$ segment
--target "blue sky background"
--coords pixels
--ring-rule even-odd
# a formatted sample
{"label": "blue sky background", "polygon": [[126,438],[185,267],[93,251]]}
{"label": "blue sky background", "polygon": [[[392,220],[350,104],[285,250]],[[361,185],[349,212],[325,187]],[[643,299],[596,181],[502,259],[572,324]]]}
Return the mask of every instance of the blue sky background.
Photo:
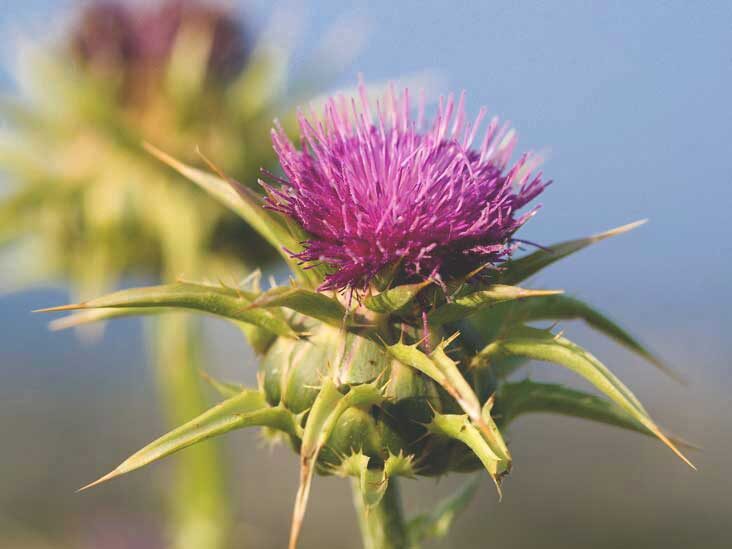
{"label": "blue sky background", "polygon": [[[475,114],[481,105],[515,125],[523,147],[550,151],[544,172],[556,182],[541,199],[545,208],[524,230],[523,237],[542,243],[589,234],[641,218],[650,218],[650,223],[632,234],[604,244],[572,261],[561,264],[541,280],[593,298],[632,322],[639,316],[683,336],[724,345],[732,292],[732,232],[728,218],[732,201],[732,104],[732,4],[725,2],[648,1],[644,2],[446,2],[423,0],[353,2],[324,1],[278,3],[274,6],[306,15],[299,44],[314,44],[336,21],[348,18],[364,22],[369,30],[367,44],[339,81],[349,86],[361,72],[370,80],[381,80],[430,68],[446,76],[446,91],[467,89],[469,110]],[[27,0],[21,3],[1,0],[0,21],[6,59],[12,59],[12,38],[19,32],[46,37],[49,21],[60,21],[70,1]],[[240,4],[260,28],[271,14],[271,3],[259,0]],[[295,54],[295,67],[310,54],[306,45]]]}
{"label": "blue sky background", "polygon": [[[718,440],[729,439],[732,339],[730,335],[732,300],[732,231],[729,226],[732,203],[732,7],[731,1],[555,2],[456,2],[417,0],[353,2],[323,0],[307,3],[291,2],[309,16],[304,31],[304,43],[313,42],[340,17],[352,16],[366,22],[370,30],[365,48],[338,82],[350,85],[361,71],[367,79],[380,80],[429,68],[442,72],[451,90],[467,89],[469,110],[475,114],[481,105],[515,125],[522,147],[550,150],[544,172],[555,181],[542,198],[544,207],[521,236],[544,244],[594,233],[641,218],[650,218],[650,223],[632,233],[604,243],[554,267],[536,281],[538,285],[563,288],[591,301],[638,334],[692,382],[686,389],[673,386],[628,355],[580,329],[574,331],[616,370],[668,423],[708,448],[699,460],[708,467],[693,486],[680,468],[660,469],[690,505],[720,497],[732,487],[723,469],[725,451]],[[50,380],[58,392],[68,384],[106,386],[110,370],[123,371],[130,391],[145,369],[125,354],[139,335],[133,324],[125,323],[95,348],[85,350],[69,335],[45,333],[44,319],[27,315],[28,309],[64,301],[63,292],[30,292],[0,301],[0,359],[11,365],[9,382],[0,382],[0,396],[31,390],[48,399]],[[0,0],[0,33],[5,59],[12,59],[12,36],[19,30],[41,33],[71,2]],[[264,0],[245,4],[245,11],[262,25],[271,9]],[[670,493],[644,486],[653,493],[644,502],[653,506],[671,499]],[[139,400],[150,395],[150,388],[135,392]],[[62,360],[44,370],[51,355]],[[56,397],[61,404],[73,389]],[[307,58],[306,51],[297,53],[295,61]],[[101,372],[98,363],[103,358],[107,363]],[[659,532],[670,525],[659,521]]]}

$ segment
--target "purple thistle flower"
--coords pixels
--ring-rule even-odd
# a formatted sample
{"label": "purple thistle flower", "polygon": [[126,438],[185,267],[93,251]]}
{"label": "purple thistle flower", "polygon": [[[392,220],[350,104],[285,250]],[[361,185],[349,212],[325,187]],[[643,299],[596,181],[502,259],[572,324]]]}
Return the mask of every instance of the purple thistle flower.
{"label": "purple thistle flower", "polygon": [[[251,48],[244,29],[232,12],[203,0],[166,0],[153,9],[149,6],[132,6],[120,0],[98,0],[86,6],[81,12],[70,37],[71,50],[82,66],[106,76],[110,73],[119,73],[123,80],[123,86],[128,95],[133,93],[135,87],[157,86],[159,78],[163,77],[169,59],[183,28],[189,28],[202,33],[211,40],[209,56],[207,62],[207,76],[211,83],[224,83],[236,76],[246,63]],[[146,81],[152,77],[152,82]]]}
{"label": "purple thistle flower", "polygon": [[360,84],[360,110],[354,97],[348,102],[343,96],[327,101],[322,122],[311,112],[309,118],[299,113],[302,147],[299,151],[287,137],[278,122],[272,132],[273,144],[286,178],[269,176],[278,186],[262,183],[268,193],[267,207],[293,218],[311,235],[302,252],[291,255],[306,263],[324,263],[332,270],[320,289],[365,288],[384,268],[399,264],[398,282],[431,277],[442,280],[465,274],[483,264],[495,264],[507,258],[515,247],[512,235],[537,211],[537,207],[521,215],[516,213],[547,186],[540,174],[532,175],[538,159],[526,153],[511,168],[507,168],[516,141],[514,132],[494,119],[489,123],[479,147],[472,147],[487,111],[482,108],[473,124],[466,121],[463,92],[456,104],[452,95],[440,100],[437,116],[431,126],[423,130],[424,98],[420,99],[417,120],[411,119],[408,89],[398,98],[391,89],[383,105],[377,104],[375,118],[371,113],[364,85]]}

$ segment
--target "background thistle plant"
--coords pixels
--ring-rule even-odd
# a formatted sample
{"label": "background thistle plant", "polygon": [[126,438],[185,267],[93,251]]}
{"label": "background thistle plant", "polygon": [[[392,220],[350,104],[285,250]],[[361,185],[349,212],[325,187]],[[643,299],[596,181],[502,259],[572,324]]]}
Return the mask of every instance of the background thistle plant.
{"label": "background thistle plant", "polygon": [[[274,112],[292,112],[291,101],[310,97],[340,69],[335,65],[319,70],[317,83],[306,77],[287,83],[289,50],[266,32],[256,38],[233,11],[205,1],[170,0],[146,5],[121,2],[88,2],[78,13],[58,43],[22,45],[24,53],[16,75],[18,94],[0,99],[4,127],[0,136],[0,168],[8,177],[11,189],[0,198],[0,247],[4,265],[20,264],[20,268],[2,270],[3,291],[54,282],[69,283],[77,300],[115,289],[129,275],[169,281],[183,274],[192,277],[230,275],[275,259],[270,247],[238,217],[150,157],[139,145],[149,139],[192,161],[197,144],[216,157],[228,171],[245,181],[262,166],[273,166],[276,159],[265,139]],[[226,501],[218,448],[209,444],[184,455],[170,498],[173,546],[181,548],[221,547],[226,539],[229,505]],[[150,345],[165,413],[171,425],[183,423],[206,408],[199,377],[200,329],[195,320],[177,315],[157,319],[151,329]]]}
{"label": "background thistle plant", "polygon": [[[513,461],[503,435],[511,420],[526,412],[552,411],[609,423],[655,436],[691,466],[672,440],[658,427],[635,396],[595,357],[557,332],[527,324],[539,320],[580,319],[658,365],[659,361],[621,328],[583,302],[555,290],[535,290],[518,286],[543,268],[598,241],[633,229],[638,222],[588,238],[566,242],[503,261],[516,241],[513,233],[522,223],[500,207],[512,201],[520,208],[542,189],[541,179],[524,170],[526,159],[506,172],[511,140],[487,138],[484,153],[472,153],[461,105],[454,114],[451,99],[441,108],[432,129],[423,134],[411,123],[406,94],[398,98],[391,94],[373,119],[366,115],[367,102],[350,113],[329,102],[322,124],[302,125],[320,134],[299,152],[274,138],[287,177],[278,188],[270,187],[269,211],[249,189],[235,182],[212,176],[180,163],[151,146],[151,152],[232,207],[279,252],[292,269],[292,283],[262,291],[256,275],[240,287],[187,282],[126,290],[78,304],[48,310],[101,309],[105,315],[159,312],[180,308],[216,315],[247,326],[243,332],[261,357],[259,387],[253,390],[212,380],[224,401],[155,441],[90,486],[136,469],[190,445],[238,428],[260,426],[281,433],[300,455],[300,487],[296,497],[290,546],[296,545],[314,472],[353,477],[365,547],[414,547],[442,526],[469,499],[470,487],[430,515],[405,522],[398,498],[397,478],[485,470],[499,488]],[[419,240],[415,246],[394,245],[409,258],[406,268],[396,256],[369,272],[371,247],[385,248],[375,232],[389,221],[368,225],[360,216],[367,205],[387,187],[409,183],[414,172],[424,175],[404,198],[407,208],[387,210],[397,220],[414,212],[431,186],[444,185],[457,223],[484,229],[466,234],[450,229]],[[606,399],[555,385],[505,380],[526,358],[562,365],[591,383]],[[309,213],[328,223],[360,223],[362,247],[350,247],[351,270],[326,254],[306,255],[336,233],[328,227],[302,227]],[[346,196],[358,195],[355,178],[370,171],[395,178],[365,177],[359,181],[365,197],[350,212],[343,203],[325,201],[325,211],[310,211],[301,197],[328,186]],[[487,189],[504,188],[474,212],[462,200],[480,200],[484,174],[489,174]],[[414,150],[401,157],[396,144],[424,135],[435,137],[417,141]],[[413,243],[414,231],[393,232],[389,236]],[[495,214],[506,231],[481,222]],[[467,253],[471,261],[457,262],[453,258]],[[287,204],[305,204],[301,211],[282,205]],[[290,170],[292,161],[303,166],[303,171]],[[517,194],[509,190],[515,181],[521,182]],[[417,268],[429,258],[430,269]],[[327,163],[333,170],[318,172]]]}

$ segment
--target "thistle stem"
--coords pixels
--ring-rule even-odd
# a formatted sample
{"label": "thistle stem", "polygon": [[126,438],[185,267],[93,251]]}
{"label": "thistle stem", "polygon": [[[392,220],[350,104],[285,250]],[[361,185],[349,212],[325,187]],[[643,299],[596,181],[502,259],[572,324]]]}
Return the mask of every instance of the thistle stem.
{"label": "thistle stem", "polygon": [[354,505],[356,509],[361,530],[364,549],[406,549],[410,547],[402,508],[400,492],[396,479],[392,478],[380,503],[368,509],[364,504],[359,484],[359,479],[355,479],[353,483],[353,491]]}

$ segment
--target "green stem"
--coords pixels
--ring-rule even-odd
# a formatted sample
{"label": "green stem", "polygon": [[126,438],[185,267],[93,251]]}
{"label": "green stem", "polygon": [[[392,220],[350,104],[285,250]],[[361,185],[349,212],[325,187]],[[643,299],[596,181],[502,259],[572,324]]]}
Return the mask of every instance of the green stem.
{"label": "green stem", "polygon": [[[210,441],[187,449],[176,457],[175,469],[170,499],[170,549],[220,549],[225,546],[229,520],[224,481],[222,477],[221,458],[218,445]],[[163,398],[168,424],[175,427],[191,419],[207,408],[198,372],[199,336],[200,326],[192,319],[185,315],[172,313],[156,318],[155,329],[154,354],[159,385]]]}
{"label": "green stem", "polygon": [[402,507],[400,494],[397,480],[392,478],[389,482],[388,487],[380,503],[368,509],[364,504],[362,494],[358,484],[358,479],[354,480],[353,489],[354,504],[356,509],[361,530],[364,549],[406,549],[410,548]]}

